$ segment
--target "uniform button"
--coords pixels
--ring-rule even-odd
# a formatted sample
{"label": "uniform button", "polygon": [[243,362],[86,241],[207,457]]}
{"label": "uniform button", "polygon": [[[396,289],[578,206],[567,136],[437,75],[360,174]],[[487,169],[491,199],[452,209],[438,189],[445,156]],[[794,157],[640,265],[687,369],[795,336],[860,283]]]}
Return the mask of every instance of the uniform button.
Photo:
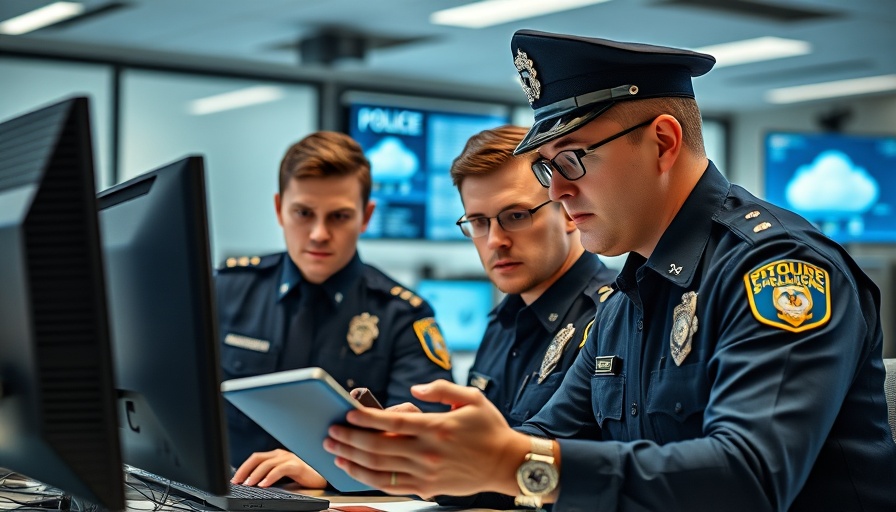
{"label": "uniform button", "polygon": [[674,411],[676,414],[680,414],[682,412],[683,408],[681,403],[679,402],[677,402],[674,407]]}
{"label": "uniform button", "polygon": [[513,350],[511,353],[512,358],[513,357],[517,357],[518,356],[518,352],[517,350]]}
{"label": "uniform button", "polygon": [[350,389],[355,387],[355,381],[352,379],[348,379],[347,382],[347,387]]}
{"label": "uniform button", "polygon": [[631,408],[631,416],[637,416],[638,414],[638,404],[636,403],[632,403]]}
{"label": "uniform button", "polygon": [[641,332],[643,329],[643,320],[641,319],[639,319],[637,323],[637,328],[638,332]]}

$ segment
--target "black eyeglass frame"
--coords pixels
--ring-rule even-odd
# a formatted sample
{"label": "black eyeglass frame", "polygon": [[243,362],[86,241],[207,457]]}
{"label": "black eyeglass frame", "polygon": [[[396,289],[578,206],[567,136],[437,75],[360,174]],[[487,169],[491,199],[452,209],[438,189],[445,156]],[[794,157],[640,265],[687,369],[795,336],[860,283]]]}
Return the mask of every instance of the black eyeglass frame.
{"label": "black eyeglass frame", "polygon": [[[531,164],[531,168],[536,178],[544,188],[549,188],[554,171],[559,172],[567,181],[574,181],[583,177],[586,173],[586,169],[581,159],[604,145],[628,134],[637,129],[645,127],[651,124],[657,118],[653,118],[623,130],[585,148],[565,150],[561,151],[551,159],[544,158],[540,158]],[[570,176],[561,166],[556,164],[556,159],[562,155],[570,155],[575,156],[581,174],[574,177]],[[566,160],[571,160],[567,156]]]}
{"label": "black eyeglass frame", "polygon": [[[512,229],[508,229],[501,220],[501,216],[507,213],[513,213],[528,212],[530,221],[538,210],[547,205],[554,202],[548,198],[548,200],[532,208],[526,209],[509,209],[499,212],[496,216],[492,217],[478,216],[468,220],[464,214],[456,221],[456,225],[460,228],[463,234],[469,238],[479,238],[487,235],[490,229],[490,220],[496,219],[500,227],[506,231],[519,231],[527,228]],[[473,231],[471,228],[465,229],[463,225],[468,224],[474,220],[481,220],[484,219],[488,221],[485,233],[478,236],[473,236]]]}

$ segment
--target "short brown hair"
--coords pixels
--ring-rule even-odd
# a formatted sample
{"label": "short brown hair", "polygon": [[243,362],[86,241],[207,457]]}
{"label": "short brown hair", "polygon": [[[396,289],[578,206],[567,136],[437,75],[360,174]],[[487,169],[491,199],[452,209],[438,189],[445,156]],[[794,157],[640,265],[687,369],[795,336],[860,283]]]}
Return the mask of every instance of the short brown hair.
{"label": "short brown hair", "polygon": [[[631,126],[663,114],[669,114],[676,118],[682,127],[684,145],[697,156],[701,157],[705,156],[705,151],[702,133],[702,121],[700,112],[696,102],[693,98],[677,97],[662,97],[649,99],[625,101],[618,104],[609,109],[604,115],[618,122],[623,126]],[[643,131],[637,130],[628,135],[629,139],[637,142],[643,135]]]}
{"label": "short brown hair", "polygon": [[[461,154],[453,161],[450,172],[453,183],[459,190],[465,178],[469,176],[485,175],[501,166],[513,158],[513,151],[527,133],[527,129],[519,126],[505,125],[500,127],[483,131],[471,137],[467,142]],[[535,158],[526,155],[515,158]]]}
{"label": "short brown hair", "polygon": [[279,181],[279,191],[282,196],[292,179],[356,176],[361,184],[362,203],[365,207],[369,201],[371,189],[371,179],[370,164],[359,144],[350,137],[342,133],[329,131],[319,131],[309,135],[291,146],[286,152],[280,164]]}

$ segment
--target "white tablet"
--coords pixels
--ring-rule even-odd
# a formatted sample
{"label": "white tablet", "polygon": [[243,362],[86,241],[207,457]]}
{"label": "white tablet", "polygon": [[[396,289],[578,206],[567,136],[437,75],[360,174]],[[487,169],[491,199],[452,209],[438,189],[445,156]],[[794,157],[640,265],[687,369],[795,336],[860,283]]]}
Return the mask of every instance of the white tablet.
{"label": "white tablet", "polygon": [[224,381],[220,386],[223,396],[292,452],[298,456],[323,476],[333,487],[342,492],[366,491],[373,488],[357,481],[334,464],[334,456],[323,449],[322,444],[330,424],[345,424],[345,414],[352,409],[363,407],[357,400],[353,399],[345,389],[321,368],[312,367]]}

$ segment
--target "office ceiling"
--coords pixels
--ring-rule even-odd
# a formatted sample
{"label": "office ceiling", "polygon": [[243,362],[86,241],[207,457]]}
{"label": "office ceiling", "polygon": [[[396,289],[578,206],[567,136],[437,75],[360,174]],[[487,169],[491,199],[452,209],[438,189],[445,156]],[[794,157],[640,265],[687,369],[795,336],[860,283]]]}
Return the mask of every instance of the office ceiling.
{"label": "office ceiling", "polygon": [[[525,105],[510,55],[509,40],[515,29],[525,28],[692,48],[770,35],[807,41],[813,49],[808,55],[719,68],[694,83],[704,110],[721,113],[772,107],[764,98],[768,89],[844,79],[896,74],[896,0],[612,0],[605,3],[479,29],[440,26],[428,22],[433,11],[465,4],[470,0],[124,0],[120,2],[89,0],[83,2],[96,11],[93,15],[19,36],[0,36],[0,52],[80,56],[131,62],[267,73],[318,80],[333,77],[402,88],[434,83],[461,96],[501,98]],[[363,59],[350,58],[326,64],[301,63],[299,42],[325,33],[362,34],[370,47]],[[0,4],[0,21],[25,12],[52,0],[3,0]]]}

